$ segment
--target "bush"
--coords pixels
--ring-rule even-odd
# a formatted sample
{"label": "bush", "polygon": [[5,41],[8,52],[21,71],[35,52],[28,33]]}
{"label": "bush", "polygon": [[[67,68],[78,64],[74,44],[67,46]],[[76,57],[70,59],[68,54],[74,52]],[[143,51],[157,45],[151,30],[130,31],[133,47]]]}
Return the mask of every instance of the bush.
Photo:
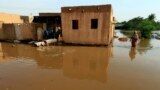
{"label": "bush", "polygon": [[142,21],[139,26],[139,29],[141,33],[141,37],[144,38],[149,38],[147,39],[151,38],[151,31],[154,30],[155,30],[155,26],[154,22],[147,19],[143,21]]}
{"label": "bush", "polygon": [[128,30],[140,30],[141,34],[141,37],[144,38],[151,38],[151,31],[156,30],[160,30],[160,22],[155,21],[155,14],[151,14],[146,18],[140,17],[136,17],[126,22],[126,21],[118,24],[122,24],[120,25],[122,26],[118,27],[119,29]]}

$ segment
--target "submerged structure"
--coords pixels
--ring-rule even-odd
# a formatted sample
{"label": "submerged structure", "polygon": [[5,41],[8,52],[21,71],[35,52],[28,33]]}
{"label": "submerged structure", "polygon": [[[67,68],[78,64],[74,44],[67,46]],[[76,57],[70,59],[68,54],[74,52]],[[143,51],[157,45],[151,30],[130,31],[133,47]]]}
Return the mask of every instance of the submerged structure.
{"label": "submerged structure", "polygon": [[[1,18],[0,19],[0,40],[35,40],[40,41],[46,39],[50,39],[55,38],[60,41],[64,41],[66,43],[78,44],[87,45],[111,45],[114,34],[114,20],[112,7],[109,3],[108,5],[104,5],[86,6],[82,6],[62,7],[61,9],[61,13],[39,13],[39,16],[30,17],[14,15],[0,14]],[[14,17],[9,17],[9,16],[13,16]],[[6,15],[6,18],[2,18],[5,17]]]}
{"label": "submerged structure", "polygon": [[61,13],[62,27],[63,39],[65,43],[80,44],[89,45],[87,44],[96,45],[109,45],[112,43],[114,28],[114,19],[113,14],[112,7],[109,3],[108,5],[104,5],[88,6],[84,6],[66,7],[62,7],[61,10],[62,11]]}

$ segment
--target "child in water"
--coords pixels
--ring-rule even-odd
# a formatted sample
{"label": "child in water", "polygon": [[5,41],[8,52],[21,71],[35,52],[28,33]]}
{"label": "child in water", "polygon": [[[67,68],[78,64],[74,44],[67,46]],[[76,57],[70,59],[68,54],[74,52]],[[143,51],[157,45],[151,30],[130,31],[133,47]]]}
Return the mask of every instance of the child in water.
{"label": "child in water", "polygon": [[134,32],[131,38],[131,43],[132,47],[136,47],[136,44],[139,38],[137,31],[134,31]]}

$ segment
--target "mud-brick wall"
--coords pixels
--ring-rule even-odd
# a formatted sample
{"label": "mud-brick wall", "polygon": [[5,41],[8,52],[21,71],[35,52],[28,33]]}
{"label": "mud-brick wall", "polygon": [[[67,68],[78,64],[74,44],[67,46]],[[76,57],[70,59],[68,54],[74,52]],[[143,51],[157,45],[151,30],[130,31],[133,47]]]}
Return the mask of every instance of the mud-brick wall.
{"label": "mud-brick wall", "polygon": [[41,24],[35,23],[29,24],[30,23],[26,24],[21,24],[19,25],[15,24],[15,30],[17,31],[16,34],[18,40],[29,40],[27,39],[37,40],[37,30],[39,27],[43,29],[43,25]]}
{"label": "mud-brick wall", "polygon": [[4,40],[29,40],[29,39],[33,40],[37,40],[37,29],[40,28],[38,27],[43,28],[43,25],[42,24],[34,23],[26,23],[22,24],[3,24],[2,26],[2,30],[0,32],[0,36],[2,33],[3,37],[3,38],[0,39]]}
{"label": "mud-brick wall", "polygon": [[[113,36],[114,35],[110,35],[113,29],[111,28],[112,26],[112,21],[111,21],[113,17],[112,10],[112,9],[111,5],[99,5],[97,6],[88,6],[70,7],[62,7],[62,15],[61,13],[62,19],[62,26],[63,38],[66,43],[70,43],[85,44],[92,44],[105,45],[109,45]],[[91,29],[91,19],[98,19],[98,28],[96,29]],[[72,29],[72,20],[78,20],[78,29]]]}
{"label": "mud-brick wall", "polygon": [[13,14],[1,13],[0,14],[0,21],[4,22],[5,23],[24,23],[24,22],[20,15]]}
{"label": "mud-brick wall", "polygon": [[3,38],[3,31],[2,26],[2,22],[0,22],[0,40],[4,39]]}
{"label": "mud-brick wall", "polygon": [[2,28],[3,26],[3,39],[6,40],[15,40],[16,38],[16,36],[14,24],[3,24]]}

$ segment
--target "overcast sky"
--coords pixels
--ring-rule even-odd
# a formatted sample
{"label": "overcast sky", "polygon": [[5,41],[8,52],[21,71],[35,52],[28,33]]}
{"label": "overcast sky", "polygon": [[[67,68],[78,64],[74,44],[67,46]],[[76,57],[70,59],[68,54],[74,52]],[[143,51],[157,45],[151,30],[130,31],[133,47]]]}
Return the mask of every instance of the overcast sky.
{"label": "overcast sky", "polygon": [[157,20],[159,20],[160,22],[160,0],[78,0],[80,1],[76,0],[0,0],[0,12],[11,13],[23,15],[28,15],[32,14],[34,15],[38,15],[39,12],[61,12],[61,7],[64,6],[70,6],[91,5],[108,4],[112,4],[112,5],[114,11],[114,15],[116,18],[116,20],[121,21],[128,20],[134,17],[140,16],[145,17],[147,17],[149,14],[154,13],[156,14]]}

